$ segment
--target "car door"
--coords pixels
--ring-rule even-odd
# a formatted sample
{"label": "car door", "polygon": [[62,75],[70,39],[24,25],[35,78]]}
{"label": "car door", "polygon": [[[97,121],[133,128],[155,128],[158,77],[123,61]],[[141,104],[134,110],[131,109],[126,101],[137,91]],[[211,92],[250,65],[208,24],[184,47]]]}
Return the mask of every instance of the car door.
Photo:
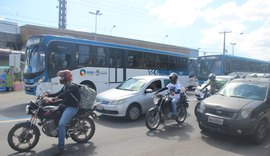
{"label": "car door", "polygon": [[[144,90],[141,100],[142,110],[142,112],[145,112],[154,106],[153,99],[155,93],[162,88],[162,81],[160,80],[155,80],[147,84],[147,86]],[[146,89],[151,89],[154,91],[151,93],[146,93]]]}

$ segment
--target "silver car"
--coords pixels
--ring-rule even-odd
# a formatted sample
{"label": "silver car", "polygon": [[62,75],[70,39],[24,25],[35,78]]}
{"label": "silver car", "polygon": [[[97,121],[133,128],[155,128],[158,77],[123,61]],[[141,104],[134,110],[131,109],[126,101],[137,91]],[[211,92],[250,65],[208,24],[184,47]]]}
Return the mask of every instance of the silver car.
{"label": "silver car", "polygon": [[[217,75],[219,76],[216,76],[216,80],[218,85],[218,89],[222,88],[226,83],[235,78],[234,76],[221,75]],[[204,97],[202,90],[202,89],[208,82],[209,81],[205,81],[202,85],[196,87],[195,91],[195,95],[197,99],[198,100],[202,100]],[[210,86],[208,86],[207,89],[210,90]]]}
{"label": "silver car", "polygon": [[208,131],[208,130],[236,135],[245,135],[249,136],[254,143],[259,144],[263,143],[266,136],[267,128],[269,126],[270,116],[270,93],[269,89],[270,85],[270,79],[262,78],[243,78],[232,80],[221,89],[218,93],[207,98],[200,102],[196,110],[197,119],[200,129],[204,131]]}
{"label": "silver car", "polygon": [[145,114],[150,108],[154,106],[153,100],[153,96],[156,91],[166,86],[170,81],[168,76],[139,76],[128,79],[117,87],[100,93],[97,95],[95,104],[97,105],[96,110],[104,115],[113,116],[125,117],[129,120],[135,120],[139,118],[141,114]]}

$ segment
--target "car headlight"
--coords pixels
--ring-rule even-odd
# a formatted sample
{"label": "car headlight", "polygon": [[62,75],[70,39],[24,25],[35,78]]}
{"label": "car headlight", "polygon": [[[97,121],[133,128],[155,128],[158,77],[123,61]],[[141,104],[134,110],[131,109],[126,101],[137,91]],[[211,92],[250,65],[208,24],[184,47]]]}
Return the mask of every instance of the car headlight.
{"label": "car headlight", "polygon": [[198,112],[203,113],[205,112],[205,106],[204,102],[200,102],[200,103],[197,109]]}
{"label": "car headlight", "polygon": [[251,114],[253,110],[254,109],[248,108],[241,110],[238,116],[238,118],[243,119],[247,119]]}
{"label": "car headlight", "polygon": [[110,105],[119,105],[123,104],[126,100],[127,99],[121,99],[117,100],[111,101]]}

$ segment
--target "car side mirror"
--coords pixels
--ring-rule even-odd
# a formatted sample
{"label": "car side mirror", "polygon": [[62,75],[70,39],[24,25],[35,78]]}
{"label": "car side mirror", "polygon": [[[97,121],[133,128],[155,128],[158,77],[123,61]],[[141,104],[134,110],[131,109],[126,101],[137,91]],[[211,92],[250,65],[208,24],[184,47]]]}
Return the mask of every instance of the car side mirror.
{"label": "car side mirror", "polygon": [[153,91],[153,90],[149,88],[150,89],[146,89],[145,92],[146,93],[152,93]]}

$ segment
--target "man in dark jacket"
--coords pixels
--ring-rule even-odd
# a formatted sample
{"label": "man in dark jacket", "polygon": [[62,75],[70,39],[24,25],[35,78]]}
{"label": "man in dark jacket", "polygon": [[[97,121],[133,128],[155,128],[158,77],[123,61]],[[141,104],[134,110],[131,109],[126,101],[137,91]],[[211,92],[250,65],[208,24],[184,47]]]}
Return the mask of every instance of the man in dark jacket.
{"label": "man in dark jacket", "polygon": [[58,92],[54,94],[50,94],[44,95],[50,97],[55,97],[47,102],[52,103],[58,99],[62,99],[61,108],[64,108],[64,110],[59,121],[58,126],[58,152],[63,154],[64,150],[65,143],[66,129],[66,124],[70,121],[73,116],[75,116],[78,111],[78,103],[80,99],[80,95],[79,90],[77,85],[72,83],[72,73],[68,70],[63,70],[58,73],[58,74],[60,78],[60,83],[64,85],[64,87]]}

